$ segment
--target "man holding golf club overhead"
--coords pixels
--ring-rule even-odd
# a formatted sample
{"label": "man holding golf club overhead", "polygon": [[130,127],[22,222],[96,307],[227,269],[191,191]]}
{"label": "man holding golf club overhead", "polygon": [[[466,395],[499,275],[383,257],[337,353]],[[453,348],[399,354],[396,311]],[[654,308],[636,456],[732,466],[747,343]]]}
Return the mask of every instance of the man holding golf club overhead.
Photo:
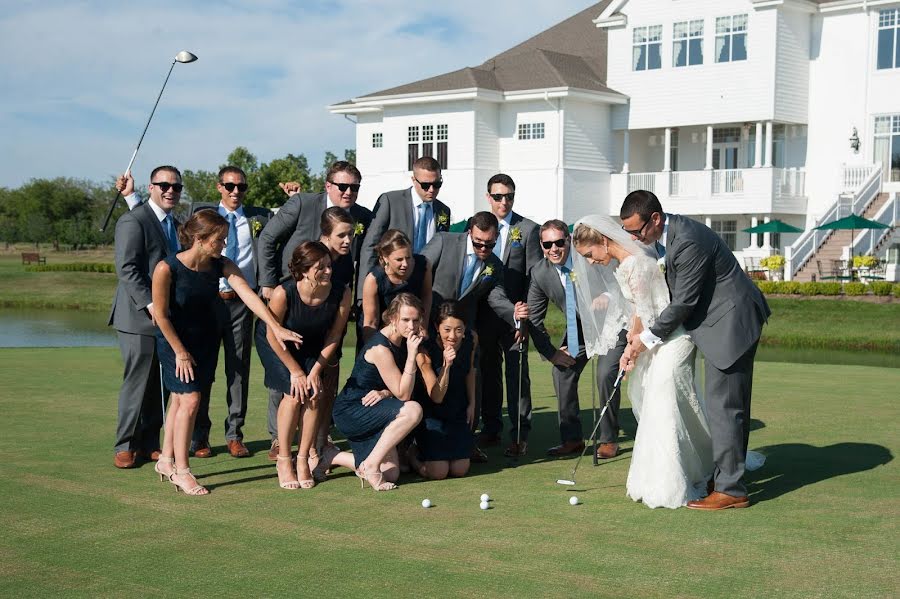
{"label": "man holding golf club overhead", "polygon": [[[115,327],[124,364],[124,374],[119,396],[114,465],[118,468],[133,468],[137,459],[157,459],[159,455],[159,434],[162,424],[162,392],[155,334],[157,330],[151,292],[151,275],[158,262],[180,249],[176,231],[179,224],[171,214],[180,199],[183,187],[180,172],[174,166],[159,166],[151,172],[149,188],[149,200],[118,218],[115,231],[115,265],[118,283],[108,324]],[[134,182],[129,172],[120,179],[124,196],[133,193]]]}

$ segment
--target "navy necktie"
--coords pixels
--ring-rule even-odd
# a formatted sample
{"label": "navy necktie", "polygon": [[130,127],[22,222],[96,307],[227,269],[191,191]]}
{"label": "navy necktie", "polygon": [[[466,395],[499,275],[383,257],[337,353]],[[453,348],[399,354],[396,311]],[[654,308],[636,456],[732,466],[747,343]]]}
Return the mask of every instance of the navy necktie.
{"label": "navy necktie", "polygon": [[656,250],[660,258],[664,258],[666,253],[665,246],[660,243],[657,241],[655,244]]}
{"label": "navy necktie", "polygon": [[174,224],[174,220],[171,214],[167,214],[164,220],[165,224],[164,229],[168,242],[169,248],[173,253],[178,253],[178,243],[176,230]]}

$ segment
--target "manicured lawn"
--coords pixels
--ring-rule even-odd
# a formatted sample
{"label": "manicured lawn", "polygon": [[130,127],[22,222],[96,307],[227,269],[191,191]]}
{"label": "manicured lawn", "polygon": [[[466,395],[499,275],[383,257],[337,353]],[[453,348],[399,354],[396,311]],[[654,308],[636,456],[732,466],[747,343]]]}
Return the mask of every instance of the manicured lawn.
{"label": "manicured lawn", "polygon": [[[111,305],[116,285],[116,275],[107,273],[67,272],[25,272],[19,253],[3,252],[0,256],[0,307],[29,308],[57,308],[108,311]],[[48,258],[48,264],[75,262],[113,262],[112,253],[107,251],[67,253],[43,252]]]}
{"label": "manicured lawn", "polygon": [[[751,445],[769,456],[765,468],[749,476],[753,508],[719,513],[646,509],[623,496],[635,423],[625,410],[624,455],[595,469],[586,457],[577,474],[580,506],[568,506],[569,491],[553,482],[570,474],[575,459],[547,460],[543,451],[557,441],[556,416],[547,366],[532,355],[536,410],[528,457],[513,469],[495,448],[489,462],[464,479],[430,483],[407,478],[396,492],[361,491],[355,478],[344,469],[311,491],[286,492],[277,488],[274,466],[266,459],[265,396],[255,356],[247,439],[256,455],[240,461],[223,454],[221,431],[211,439],[219,453],[209,461],[193,460],[194,469],[213,494],[191,499],[156,481],[150,466],[119,472],[111,464],[120,358],[115,348],[104,349],[0,350],[0,397],[6,428],[0,439],[0,556],[0,596],[243,596],[630,597],[657,596],[888,597],[898,594],[898,467],[893,454],[900,449],[900,410],[896,400],[900,370],[867,367],[757,363]],[[221,382],[214,388],[213,421],[220,424],[225,412]],[[589,378],[585,377],[581,399],[586,433],[590,422]],[[485,491],[493,497],[492,510],[478,510],[478,496]],[[418,504],[428,496],[436,506],[426,511]]]}

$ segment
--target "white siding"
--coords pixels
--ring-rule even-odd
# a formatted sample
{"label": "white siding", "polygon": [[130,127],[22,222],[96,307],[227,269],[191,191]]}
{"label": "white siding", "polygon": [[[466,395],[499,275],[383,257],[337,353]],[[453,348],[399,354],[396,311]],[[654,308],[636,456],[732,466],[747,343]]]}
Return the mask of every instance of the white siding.
{"label": "white siding", "polygon": [[611,211],[612,203],[616,203],[616,212],[623,198],[610,198],[610,174],[606,172],[566,168],[563,174],[563,211],[561,215],[548,216],[547,218],[559,217],[568,224],[572,224],[582,217],[591,214],[607,214]]}
{"label": "white siding", "polygon": [[499,144],[499,103],[474,102],[475,116],[475,161],[478,168],[489,170],[499,169],[499,157],[500,153]]}
{"label": "white siding", "polygon": [[582,102],[566,99],[564,103],[564,126],[563,163],[565,167],[593,169],[609,172],[613,164],[609,105]]}
{"label": "white siding", "polygon": [[[510,102],[501,105],[499,111],[499,169],[504,172],[517,169],[557,167],[558,162],[559,148],[560,118],[556,107],[560,101],[555,99],[548,102],[542,101]],[[543,139],[518,140],[517,127],[519,123],[543,123],[545,134]]]}
{"label": "white siding", "polygon": [[788,10],[779,10],[777,14],[777,55],[775,69],[775,119],[783,122],[796,123],[806,123],[808,119],[809,65],[810,31],[813,16],[804,12],[795,12]]}

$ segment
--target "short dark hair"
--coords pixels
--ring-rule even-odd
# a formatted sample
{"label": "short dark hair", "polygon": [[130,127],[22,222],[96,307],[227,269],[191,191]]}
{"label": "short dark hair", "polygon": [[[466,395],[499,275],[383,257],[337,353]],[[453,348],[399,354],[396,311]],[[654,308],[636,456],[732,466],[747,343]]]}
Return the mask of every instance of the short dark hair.
{"label": "short dark hair", "polygon": [[320,226],[321,234],[326,237],[331,235],[337,223],[342,223],[349,224],[352,228],[356,223],[348,211],[338,206],[332,206],[323,211],[320,220]]}
{"label": "short dark hair", "polygon": [[295,248],[292,254],[291,260],[289,264],[289,270],[294,279],[298,281],[302,279],[303,275],[315,264],[326,257],[331,261],[331,254],[327,247],[319,241],[306,241]]}
{"label": "short dark hair", "polygon": [[624,220],[636,214],[640,215],[642,219],[649,220],[653,213],[656,212],[663,214],[663,209],[659,200],[653,192],[645,190],[635,190],[628,194],[624,200],[620,212],[620,219]]}
{"label": "short dark hair", "polygon": [[417,169],[439,173],[441,170],[440,164],[435,158],[427,156],[423,156],[414,161],[412,167],[412,171]]}
{"label": "short dark hair", "polygon": [[443,321],[449,318],[456,318],[466,323],[466,315],[460,303],[455,300],[446,300],[440,304],[437,311],[435,321],[435,326],[439,326]]}
{"label": "short dark hair", "polygon": [[174,173],[179,179],[183,178],[180,172],[176,167],[169,165],[163,165],[155,168],[151,171],[150,180],[151,184],[153,182],[159,172],[168,171]]}
{"label": "short dark hair", "polygon": [[356,166],[349,162],[341,160],[333,163],[326,172],[326,181],[330,182],[335,174],[339,172],[345,172],[356,178],[360,183],[362,179],[362,175]]}
{"label": "short dark hair", "polygon": [[226,165],[219,170],[217,177],[219,183],[222,183],[224,175],[231,173],[240,175],[246,183],[247,179],[245,172],[240,168],[236,166]]}
{"label": "short dark hair", "polygon": [[542,224],[539,230],[539,235],[541,235],[547,230],[551,229],[555,229],[563,233],[565,237],[569,237],[569,232],[568,225],[564,221],[557,219],[551,219]]}
{"label": "short dark hair", "polygon": [[202,209],[194,213],[179,229],[177,234],[182,248],[186,250],[193,246],[197,238],[204,240],[208,239],[216,235],[223,236],[227,236],[229,225],[227,220],[219,214],[217,210],[209,209]]}
{"label": "short dark hair", "polygon": [[513,191],[515,191],[515,184],[513,180],[510,176],[503,173],[498,173],[490,178],[487,183],[487,192],[490,193],[491,187],[495,184],[500,184],[505,186],[509,188]]}
{"label": "short dark hair", "polygon": [[499,229],[498,221],[495,215],[487,211],[480,211],[471,217],[469,222],[470,230],[477,227],[479,229],[483,231],[487,231],[492,229],[497,230]]}

